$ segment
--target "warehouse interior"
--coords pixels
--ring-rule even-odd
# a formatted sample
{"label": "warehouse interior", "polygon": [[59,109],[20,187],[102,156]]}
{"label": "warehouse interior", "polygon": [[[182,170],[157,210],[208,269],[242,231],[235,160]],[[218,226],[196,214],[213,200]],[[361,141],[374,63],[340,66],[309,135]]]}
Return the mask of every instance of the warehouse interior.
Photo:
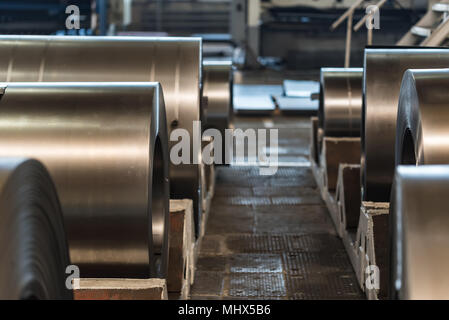
{"label": "warehouse interior", "polygon": [[[449,300],[449,218],[447,214],[449,182],[449,0],[1,0],[0,5],[0,262],[0,300],[193,300]],[[269,304],[260,304],[252,311],[258,315],[270,315]]]}

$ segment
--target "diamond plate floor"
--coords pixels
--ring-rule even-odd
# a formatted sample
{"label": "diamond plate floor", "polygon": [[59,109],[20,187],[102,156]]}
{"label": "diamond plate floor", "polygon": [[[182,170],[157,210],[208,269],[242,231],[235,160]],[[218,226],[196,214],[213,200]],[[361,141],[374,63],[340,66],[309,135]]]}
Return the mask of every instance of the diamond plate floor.
{"label": "diamond plate floor", "polygon": [[191,299],[365,299],[358,286],[356,278],[341,241],[337,236],[326,208],[319,195],[308,161],[309,122],[307,118],[294,117],[252,118],[236,118],[235,124],[236,128],[279,128],[279,161],[284,163],[273,176],[260,176],[258,167],[241,167],[233,166],[217,168],[216,190],[198,262],[195,283],[191,290]]}

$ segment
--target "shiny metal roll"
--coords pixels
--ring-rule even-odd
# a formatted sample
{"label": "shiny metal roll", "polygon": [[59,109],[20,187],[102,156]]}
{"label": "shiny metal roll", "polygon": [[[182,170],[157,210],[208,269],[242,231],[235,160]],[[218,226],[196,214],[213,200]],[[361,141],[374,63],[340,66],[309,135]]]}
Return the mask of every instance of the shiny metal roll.
{"label": "shiny metal roll", "polygon": [[48,169],[55,183],[61,203],[68,238],[71,262],[80,267],[81,277],[120,277],[135,278],[164,277],[167,271],[169,199],[167,133],[164,102],[161,87],[156,83],[12,83],[4,85],[4,93],[0,100],[0,157],[31,157],[41,161]]}
{"label": "shiny metal roll", "polygon": [[[230,128],[233,117],[233,81],[232,62],[222,61],[203,61],[203,96],[207,98],[207,107],[205,112],[206,120],[205,129],[213,128],[219,130],[224,142],[225,130]],[[225,162],[226,143],[222,143],[222,157],[219,159],[215,159],[217,164],[224,164]]]}
{"label": "shiny metal roll", "polygon": [[425,69],[423,70],[408,70],[404,75],[400,92],[396,134],[396,165],[401,164],[411,164],[415,165],[430,164],[449,164],[449,73],[449,69]]}
{"label": "shiny metal roll", "polygon": [[398,166],[394,180],[390,209],[390,220],[391,228],[390,237],[391,259],[390,282],[390,297],[394,299],[449,299],[449,277],[447,273],[449,266],[449,217],[448,213],[449,201],[448,195],[449,185],[449,165],[424,165],[422,166]]}
{"label": "shiny metal roll", "polygon": [[62,215],[57,193],[49,174],[42,164],[35,160],[29,160],[18,158],[0,158],[0,299],[73,299],[72,290],[66,288],[66,269],[70,262]]}
{"label": "shiny metal roll", "polygon": [[[202,43],[200,38],[180,38],[172,37],[162,38],[140,37],[68,37],[46,36],[0,36],[0,81],[12,82],[35,81],[41,82],[80,81],[153,81],[160,82],[164,91],[169,135],[175,128],[184,128],[190,133],[191,141],[194,137],[193,122],[201,120],[200,102],[201,64]],[[200,173],[199,163],[200,159],[200,150],[195,150],[191,142],[190,163],[175,165],[171,163],[170,172],[170,187],[171,197],[179,199],[186,198],[194,199],[195,219],[198,223],[202,211],[201,202]],[[177,142],[170,142],[170,148]]]}
{"label": "shiny metal roll", "polygon": [[319,117],[319,125],[324,131],[324,136],[345,137],[359,137],[361,125],[362,93],[363,68],[321,68],[320,83],[320,99],[318,115]]}
{"label": "shiny metal roll", "polygon": [[406,48],[382,49],[366,48],[365,53],[364,71],[362,121],[362,146],[361,169],[362,191],[363,201],[389,201],[391,186],[394,174],[395,158],[395,145],[396,123],[399,95],[402,78],[406,70],[412,68],[441,68],[449,66],[449,49]]}

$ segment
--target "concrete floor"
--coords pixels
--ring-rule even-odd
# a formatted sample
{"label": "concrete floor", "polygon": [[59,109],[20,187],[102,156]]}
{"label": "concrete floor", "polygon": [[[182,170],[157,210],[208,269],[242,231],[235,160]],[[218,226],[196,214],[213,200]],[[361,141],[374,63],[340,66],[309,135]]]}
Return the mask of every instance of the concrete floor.
{"label": "concrete floor", "polygon": [[363,299],[364,297],[358,286],[356,278],[341,241],[337,236],[334,227],[314,181],[308,159],[309,127],[309,118],[276,116],[271,118],[241,117],[235,120],[235,128],[277,128],[279,132],[279,160],[282,164],[274,176],[260,176],[258,167],[242,166],[217,167],[215,196],[212,202],[209,218],[197,266],[195,283],[191,291],[191,299]]}

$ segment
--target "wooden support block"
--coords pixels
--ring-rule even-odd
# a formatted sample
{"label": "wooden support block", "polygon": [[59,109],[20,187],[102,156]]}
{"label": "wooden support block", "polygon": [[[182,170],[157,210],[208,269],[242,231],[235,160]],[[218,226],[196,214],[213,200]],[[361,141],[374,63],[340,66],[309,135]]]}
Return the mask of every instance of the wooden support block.
{"label": "wooden support block", "polygon": [[314,163],[319,163],[318,150],[318,117],[311,117],[311,126],[310,139],[311,137],[309,148],[310,153],[310,157],[316,162]]}
{"label": "wooden support block", "polygon": [[[367,202],[362,202],[360,213],[359,225],[357,230],[356,241],[354,245],[358,261],[356,264],[356,271],[361,288],[365,291],[368,299],[384,299],[388,297],[389,275],[389,259],[388,252],[389,230],[388,222],[389,218],[389,203]],[[367,288],[366,283],[369,273],[367,269],[370,266],[376,266],[379,268],[380,284],[379,290]]]}
{"label": "wooden support block", "polygon": [[343,236],[344,230],[354,230],[358,227],[360,215],[361,200],[360,181],[360,165],[356,164],[340,164],[337,183],[336,198],[338,213],[338,218],[340,226],[339,235]]}
{"label": "wooden support block", "polygon": [[[202,196],[202,200],[203,212],[201,224],[198,234],[200,239],[204,235],[206,223],[210,209],[212,199],[214,195],[215,189],[215,165],[202,162],[200,165],[201,174]],[[213,137],[204,136],[202,142],[202,149],[208,145],[213,141]]]}
{"label": "wooden support block", "polygon": [[167,281],[168,292],[177,295],[179,299],[187,299],[190,292],[190,286],[193,282],[195,266],[194,252],[195,238],[195,234],[192,210],[193,202],[189,198],[182,200],[170,200],[170,232],[169,237],[170,241],[169,252],[169,265]]}
{"label": "wooden support block", "polygon": [[206,212],[209,210],[211,200],[212,200],[214,194],[215,180],[215,169],[213,164],[209,165],[203,163],[200,165],[201,175],[202,195],[203,207],[203,211]]}
{"label": "wooden support block", "polygon": [[167,288],[165,279],[139,279],[99,278],[82,278],[73,280],[74,286],[74,296],[75,300],[167,300]]}
{"label": "wooden support block", "polygon": [[204,235],[207,222],[210,210],[212,200],[214,195],[215,189],[215,169],[214,165],[207,165],[209,166],[205,166],[205,171],[207,172],[205,176],[207,180],[204,185],[207,187],[207,194],[205,198],[204,196],[203,203],[203,212],[202,219],[199,232],[199,239],[201,239]]}
{"label": "wooden support block", "polygon": [[[315,119],[312,119],[312,135],[310,146],[310,156],[311,168],[321,194],[336,228],[338,234],[342,239],[344,245],[354,269],[360,286],[365,293],[368,299],[383,299],[387,298],[389,282],[388,240],[389,228],[388,224],[389,218],[389,203],[361,202],[360,191],[360,161],[361,147],[360,138],[349,138],[323,137],[321,151],[318,156],[319,162],[318,164],[313,153],[315,147],[320,145],[319,129],[313,129]],[[365,285],[371,274],[370,266],[376,266],[379,271],[379,289],[370,288]]]}
{"label": "wooden support block", "polygon": [[337,183],[338,174],[338,170],[340,163],[355,164],[360,164],[361,148],[360,138],[352,138],[346,137],[342,138],[324,137],[323,142],[322,150],[320,158],[320,167],[323,168],[324,182],[324,186],[331,191],[335,191]]}

